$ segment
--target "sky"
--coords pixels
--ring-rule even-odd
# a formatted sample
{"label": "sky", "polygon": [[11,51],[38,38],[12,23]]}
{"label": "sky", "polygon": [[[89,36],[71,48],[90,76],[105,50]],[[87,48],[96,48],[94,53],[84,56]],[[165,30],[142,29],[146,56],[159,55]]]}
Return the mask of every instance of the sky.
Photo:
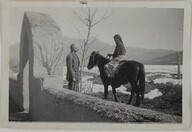
{"label": "sky", "polygon": [[[99,8],[97,13],[96,18],[100,16],[105,13],[109,13],[110,17],[97,25],[93,28],[91,32],[91,36],[93,37],[98,35],[98,39],[112,45],[115,45],[113,38],[114,34],[120,34],[125,45],[129,47],[136,47],[150,49],[161,49],[182,50],[183,44],[183,31],[184,9],[180,9],[156,8],[122,8],[114,7],[112,8]],[[82,11],[78,8],[59,7],[33,8],[17,8],[19,7],[10,9],[10,34],[11,38],[10,40],[10,44],[14,44],[20,42],[21,23],[22,25],[23,16],[25,11],[31,11],[43,13],[48,15],[58,24],[61,29],[63,36],[67,36],[75,38],[79,38],[80,36],[75,27],[77,27],[85,36],[87,29],[79,20],[74,14],[73,11],[79,13]]]}

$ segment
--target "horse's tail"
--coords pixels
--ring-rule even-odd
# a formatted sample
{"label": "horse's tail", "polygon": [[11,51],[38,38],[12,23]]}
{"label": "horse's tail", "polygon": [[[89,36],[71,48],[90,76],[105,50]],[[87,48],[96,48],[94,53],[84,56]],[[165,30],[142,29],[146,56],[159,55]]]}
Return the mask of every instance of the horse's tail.
{"label": "horse's tail", "polygon": [[141,92],[140,91],[141,97],[141,99],[144,99],[145,89],[145,69],[143,64],[140,64],[139,77],[139,85]]}

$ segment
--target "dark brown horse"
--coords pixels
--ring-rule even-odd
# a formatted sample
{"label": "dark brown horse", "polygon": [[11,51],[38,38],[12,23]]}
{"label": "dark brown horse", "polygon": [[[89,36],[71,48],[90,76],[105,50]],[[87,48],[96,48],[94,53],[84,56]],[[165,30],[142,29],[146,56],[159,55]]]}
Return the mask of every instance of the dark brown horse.
{"label": "dark brown horse", "polygon": [[128,104],[131,104],[131,101],[133,97],[134,93],[136,93],[136,101],[135,105],[138,106],[140,105],[140,95],[142,99],[144,98],[145,86],[145,74],[144,65],[138,62],[134,61],[124,61],[119,63],[122,63],[120,67],[119,68],[118,73],[116,73],[113,79],[108,78],[104,70],[104,67],[110,60],[101,55],[97,52],[93,51],[89,59],[88,65],[87,67],[89,70],[93,68],[93,67],[97,65],[99,69],[101,78],[104,86],[104,99],[107,99],[108,90],[108,86],[111,85],[114,96],[116,102],[118,102],[117,98],[116,97],[116,88],[120,87],[121,85],[126,84],[127,84],[129,81],[132,87],[131,94]]}

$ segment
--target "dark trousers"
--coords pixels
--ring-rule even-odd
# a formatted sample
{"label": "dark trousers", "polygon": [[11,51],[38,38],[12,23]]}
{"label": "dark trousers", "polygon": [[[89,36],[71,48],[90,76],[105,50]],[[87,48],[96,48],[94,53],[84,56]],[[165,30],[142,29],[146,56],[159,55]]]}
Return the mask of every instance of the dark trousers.
{"label": "dark trousers", "polygon": [[71,90],[75,90],[73,91],[79,92],[79,82],[78,81],[76,82],[72,80],[69,80],[68,83],[68,88]]}

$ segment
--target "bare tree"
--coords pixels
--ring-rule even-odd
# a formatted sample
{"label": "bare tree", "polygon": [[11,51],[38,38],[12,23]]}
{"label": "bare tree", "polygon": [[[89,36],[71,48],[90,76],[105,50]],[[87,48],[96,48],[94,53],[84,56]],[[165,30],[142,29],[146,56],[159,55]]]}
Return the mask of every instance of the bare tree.
{"label": "bare tree", "polygon": [[63,62],[61,64],[61,59],[63,60],[62,58],[64,47],[63,49],[63,45],[62,41],[61,43],[55,43],[58,41],[56,41],[54,36],[51,32],[49,40],[50,39],[51,41],[52,39],[51,43],[52,41],[51,45],[47,45],[46,42],[42,41],[42,40],[38,42],[36,40],[35,43],[36,45],[39,50],[39,52],[37,53],[35,53],[35,57],[41,62],[42,62],[43,65],[47,71],[48,75],[50,75],[55,74],[55,73],[58,69],[59,66],[63,64]]}
{"label": "bare tree", "polygon": [[81,74],[81,78],[82,76],[82,71],[84,71],[84,69],[85,61],[87,57],[86,55],[91,46],[98,36],[99,34],[93,37],[93,35],[91,38],[91,34],[92,32],[94,27],[103,21],[107,19],[111,16],[111,13],[107,12],[106,11],[101,14],[98,10],[97,8],[90,8],[86,6],[86,8],[81,8],[80,11],[73,11],[75,15],[85,27],[87,30],[85,34],[85,37],[81,30],[74,25],[74,26],[78,33],[81,37],[82,41],[79,41],[80,46],[81,50],[80,54],[82,55],[81,62],[81,70],[80,68]]}

